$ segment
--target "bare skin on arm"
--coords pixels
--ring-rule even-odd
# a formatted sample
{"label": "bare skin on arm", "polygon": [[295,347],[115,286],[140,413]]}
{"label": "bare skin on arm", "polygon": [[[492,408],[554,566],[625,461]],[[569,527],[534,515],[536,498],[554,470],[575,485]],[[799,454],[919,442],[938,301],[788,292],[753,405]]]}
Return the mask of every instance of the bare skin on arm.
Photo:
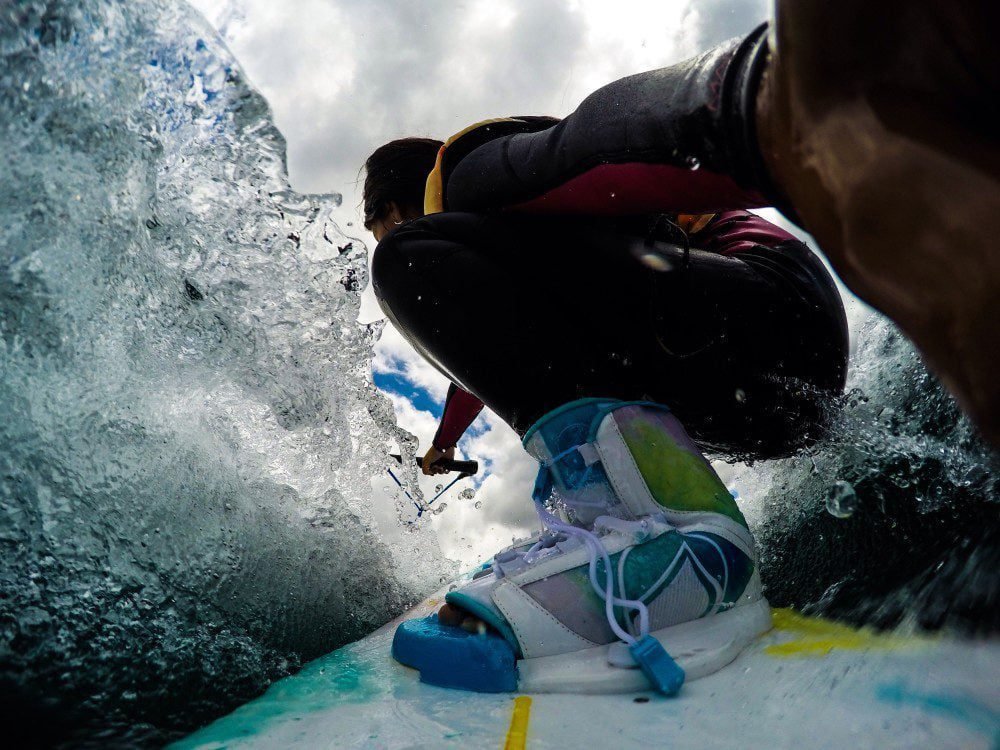
{"label": "bare skin on arm", "polygon": [[995,3],[897,0],[875,3],[850,0],[834,5],[796,0],[779,1],[771,39],[772,53],[757,100],[758,138],[767,167],[845,282],[865,300],[892,318],[917,344],[928,361],[991,442],[1000,446],[1000,379],[996,374],[996,352],[1000,350],[1000,326],[996,323],[1000,297],[1000,106],[1000,62],[994,39],[1000,15]]}

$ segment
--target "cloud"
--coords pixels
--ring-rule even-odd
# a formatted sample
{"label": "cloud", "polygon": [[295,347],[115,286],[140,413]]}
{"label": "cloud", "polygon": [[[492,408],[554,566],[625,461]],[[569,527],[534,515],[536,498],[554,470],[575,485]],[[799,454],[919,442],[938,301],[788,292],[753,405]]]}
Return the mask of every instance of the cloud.
{"label": "cloud", "polygon": [[445,512],[433,519],[444,554],[467,565],[490,558],[498,550],[509,545],[513,537],[524,538],[538,529],[538,521],[530,495],[538,465],[522,450],[518,436],[494,414],[486,409],[483,418],[486,430],[464,441],[463,446],[470,455],[478,459],[490,472],[477,491],[474,499],[459,499],[453,495]]}
{"label": "cloud", "polygon": [[446,396],[450,381],[416,352],[400,333],[390,326],[387,325],[375,347],[375,357],[373,368],[375,372],[398,375],[439,401],[443,401]]}
{"label": "cloud", "polygon": [[291,178],[297,189],[315,192],[341,191],[353,206],[358,169],[364,158],[382,142],[405,135],[446,136],[483,117],[520,113],[566,115],[593,89],[617,77],[664,65],[738,33],[745,33],[766,15],[766,0],[711,0],[660,2],[585,0],[471,0],[465,2],[390,0],[299,0],[292,5],[265,0],[194,0],[194,5],[219,27],[253,83],[264,93],[287,140]]}
{"label": "cloud", "polygon": [[769,16],[770,4],[767,0],[700,0],[689,7],[685,25],[691,29],[691,33],[686,38],[693,47],[692,54],[707,49],[731,38],[745,35]]}
{"label": "cloud", "polygon": [[278,126],[287,137],[290,173],[298,190],[352,193],[352,184],[366,155],[383,142],[404,135],[446,136],[474,120],[507,110],[518,112],[541,107],[581,45],[584,24],[578,11],[557,0],[509,3],[481,0],[459,4],[438,0],[381,2],[302,0],[289,7],[266,0],[250,0],[224,5],[205,0],[195,2],[216,24],[224,21],[227,40],[252,81],[272,103]]}

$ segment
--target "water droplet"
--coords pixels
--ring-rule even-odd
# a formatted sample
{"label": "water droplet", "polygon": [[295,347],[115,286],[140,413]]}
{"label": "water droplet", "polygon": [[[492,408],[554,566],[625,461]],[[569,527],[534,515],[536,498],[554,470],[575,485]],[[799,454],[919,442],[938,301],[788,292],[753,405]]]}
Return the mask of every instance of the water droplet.
{"label": "water droplet", "polygon": [[650,251],[648,252],[642,252],[636,255],[637,259],[645,266],[655,271],[663,272],[672,270],[674,266],[670,259],[656,252]]}
{"label": "water droplet", "polygon": [[843,519],[851,517],[857,509],[857,495],[852,485],[845,481],[836,481],[827,491],[825,501],[826,510],[835,517]]}
{"label": "water droplet", "polygon": [[735,391],[735,398],[738,403],[743,403],[746,399],[746,395],[744,390],[738,387]]}
{"label": "water droplet", "polygon": [[434,489],[435,494],[436,493],[440,493],[443,489],[443,484],[437,484]]}
{"label": "water droplet", "polygon": [[690,170],[694,171],[699,169],[701,165],[699,159],[693,155],[691,155],[686,158],[685,162],[687,166]]}
{"label": "water droplet", "polygon": [[459,498],[465,500],[469,500],[475,497],[476,492],[475,489],[470,488],[466,488],[459,493]]}
{"label": "water droplet", "polygon": [[476,510],[477,509],[481,509],[482,507],[482,503],[481,501],[477,501],[474,506]]}

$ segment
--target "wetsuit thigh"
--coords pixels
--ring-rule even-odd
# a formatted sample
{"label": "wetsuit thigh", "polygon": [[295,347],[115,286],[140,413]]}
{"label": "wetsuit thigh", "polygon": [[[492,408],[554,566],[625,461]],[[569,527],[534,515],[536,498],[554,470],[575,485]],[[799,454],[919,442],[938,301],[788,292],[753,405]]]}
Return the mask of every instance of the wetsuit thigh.
{"label": "wetsuit thigh", "polygon": [[548,411],[578,397],[598,395],[625,399],[642,397],[643,344],[652,338],[650,306],[654,289],[650,272],[635,261],[588,239],[588,227],[561,221],[446,213],[428,216],[400,227],[379,244],[373,258],[373,284],[383,310],[415,348],[457,384],[474,394],[521,434]]}
{"label": "wetsuit thigh", "polygon": [[828,391],[842,387],[846,353],[846,330],[841,342],[826,321],[833,298],[823,299],[809,273],[818,261],[804,246],[791,250],[759,248],[743,259],[661,245],[656,247],[672,270],[655,272],[635,259],[646,250],[643,239],[600,223],[448,213],[425,217],[393,231],[375,250],[372,279],[383,309],[414,346],[452,380],[477,396],[520,433],[551,409],[583,395],[655,400],[669,405],[703,445],[746,455],[772,455],[792,449],[803,422],[817,418],[817,389]]}
{"label": "wetsuit thigh", "polygon": [[[656,338],[663,355],[652,359],[651,382],[666,383],[668,392],[652,391],[653,396],[669,404],[701,446],[725,454],[759,458],[786,455],[820,432],[833,395],[842,392],[846,376],[848,345],[846,317],[836,286],[820,260],[802,242],[790,241],[771,247],[759,246],[728,256],[693,252],[690,266],[657,276],[655,302]],[[697,382],[698,399],[691,398],[675,384]]]}

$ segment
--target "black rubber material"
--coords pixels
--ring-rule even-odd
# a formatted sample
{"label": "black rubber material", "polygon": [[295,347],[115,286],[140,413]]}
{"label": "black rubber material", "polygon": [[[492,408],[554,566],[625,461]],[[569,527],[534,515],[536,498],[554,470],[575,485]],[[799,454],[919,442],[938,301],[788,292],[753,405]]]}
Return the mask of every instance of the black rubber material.
{"label": "black rubber material", "polygon": [[[479,465],[478,461],[472,460],[465,461],[442,458],[437,460],[433,465],[443,468],[448,472],[458,472],[462,474],[470,476],[479,472]],[[402,457],[398,454],[390,454],[397,462],[402,463]],[[416,457],[415,462],[418,467],[422,467],[422,458]]]}
{"label": "black rubber material", "polygon": [[762,458],[796,450],[822,420],[824,402],[844,388],[848,351],[846,317],[833,281],[818,258],[801,243],[788,242],[774,248],[761,247],[729,257],[692,249],[687,262],[678,248],[659,242],[657,251],[676,260],[674,271],[656,272],[636,261],[633,251],[645,248],[643,236],[623,231],[620,224],[457,213],[431,215],[401,226],[380,243],[373,256],[373,284],[383,310],[415,348],[458,385],[477,396],[520,434],[547,412],[573,399],[590,396],[653,400],[669,406],[703,447],[716,453]]}

